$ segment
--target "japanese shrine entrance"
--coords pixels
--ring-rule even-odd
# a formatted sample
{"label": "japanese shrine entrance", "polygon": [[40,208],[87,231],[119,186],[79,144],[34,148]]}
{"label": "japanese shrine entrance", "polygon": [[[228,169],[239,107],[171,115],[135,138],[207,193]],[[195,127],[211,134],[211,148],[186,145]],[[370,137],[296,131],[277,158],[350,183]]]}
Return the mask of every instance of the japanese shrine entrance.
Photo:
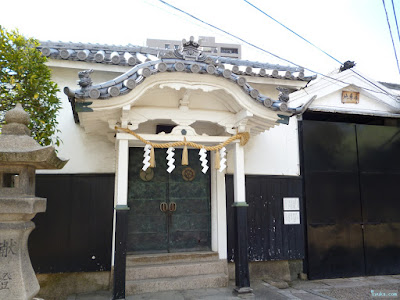
{"label": "japanese shrine entrance", "polygon": [[155,149],[156,168],[148,168],[146,172],[142,170],[143,162],[143,148],[130,148],[129,155],[128,198],[128,205],[131,209],[128,214],[127,247],[127,253],[147,253],[193,251],[202,251],[211,250],[210,190],[210,171],[203,175],[198,157],[198,150],[188,150],[189,165],[181,166],[182,149],[175,149],[175,170],[171,173],[166,172],[167,165],[165,149]]}

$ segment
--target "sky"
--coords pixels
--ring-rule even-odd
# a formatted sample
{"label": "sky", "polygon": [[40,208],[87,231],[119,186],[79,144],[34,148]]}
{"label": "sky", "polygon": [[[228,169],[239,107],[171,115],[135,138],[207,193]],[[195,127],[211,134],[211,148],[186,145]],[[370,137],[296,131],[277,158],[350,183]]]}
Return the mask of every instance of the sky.
{"label": "sky", "polygon": [[[20,0],[2,2],[0,14],[0,24],[8,30],[18,29],[21,34],[42,40],[123,45],[145,45],[147,38],[180,40],[187,39],[191,36],[216,36],[216,42],[238,43],[242,44],[242,58],[254,61],[291,65],[288,61],[308,69],[308,74],[317,73],[327,74],[340,67],[340,63],[348,60],[355,61],[357,69],[365,76],[378,81],[400,83],[400,78],[383,4],[381,0],[337,0],[333,1],[321,0],[247,0],[336,59],[335,60],[310,45],[266,16],[243,0],[164,0],[168,3],[243,40],[239,40],[194,19],[166,5],[160,0],[103,1],[81,0],[57,1],[42,0],[38,1]],[[385,0],[396,49],[400,49],[400,37],[397,31],[391,0]],[[242,41],[248,42],[287,60],[282,60],[246,44]],[[400,23],[400,1],[394,0],[395,10]]]}

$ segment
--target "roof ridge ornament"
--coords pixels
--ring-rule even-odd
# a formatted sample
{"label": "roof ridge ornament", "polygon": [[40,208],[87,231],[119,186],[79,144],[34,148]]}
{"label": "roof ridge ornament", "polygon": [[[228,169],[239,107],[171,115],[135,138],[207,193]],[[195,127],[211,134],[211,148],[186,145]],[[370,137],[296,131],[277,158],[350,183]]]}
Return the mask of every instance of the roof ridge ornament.
{"label": "roof ridge ornament", "polygon": [[207,57],[207,55],[206,55],[199,50],[199,48],[201,44],[201,39],[197,42],[194,41],[194,37],[190,36],[189,42],[185,39],[182,40],[182,48],[180,49],[175,49],[174,52],[175,57],[181,59],[188,60],[201,61],[205,61]]}
{"label": "roof ridge ornament", "polygon": [[93,73],[93,69],[89,69],[89,70],[80,71],[78,74],[79,78],[78,85],[83,89],[89,88],[92,84],[92,78],[91,80],[90,74]]}
{"label": "roof ridge ornament", "polygon": [[279,86],[276,88],[279,92],[279,96],[278,96],[280,101],[287,103],[289,101],[289,97],[290,91],[289,89],[284,87]]}
{"label": "roof ridge ornament", "polygon": [[349,60],[345,62],[344,63],[341,67],[340,66],[339,72],[343,72],[344,71],[352,68],[356,65],[355,61],[351,61]]}
{"label": "roof ridge ornament", "polygon": [[186,41],[186,39],[183,39],[182,42],[183,48],[193,47],[197,49],[197,47],[198,49],[201,43],[201,40],[200,40],[197,42],[194,41],[194,37],[192,36],[191,35],[189,41]]}

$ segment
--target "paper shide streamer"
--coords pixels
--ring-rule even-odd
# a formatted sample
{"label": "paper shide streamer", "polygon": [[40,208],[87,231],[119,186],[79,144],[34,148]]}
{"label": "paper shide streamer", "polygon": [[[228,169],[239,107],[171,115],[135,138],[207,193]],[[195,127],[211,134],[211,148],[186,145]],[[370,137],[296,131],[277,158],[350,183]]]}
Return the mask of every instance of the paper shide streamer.
{"label": "paper shide streamer", "polygon": [[155,168],[155,157],[154,148],[162,148],[167,149],[167,172],[170,173],[175,169],[175,147],[179,147],[183,146],[182,157],[182,165],[188,165],[188,146],[199,150],[199,159],[201,163],[203,173],[205,174],[209,169],[207,157],[207,151],[215,151],[215,168],[221,172],[226,169],[226,150],[225,146],[236,140],[240,140],[240,145],[244,146],[248,141],[251,135],[247,132],[242,132],[228,138],[226,141],[214,146],[207,146],[188,141],[187,142],[185,136],[183,141],[164,143],[154,143],[146,140],[133,131],[126,128],[115,127],[116,130],[120,130],[131,134],[141,141],[145,144],[143,158],[144,156],[142,170],[145,171],[149,168]]}

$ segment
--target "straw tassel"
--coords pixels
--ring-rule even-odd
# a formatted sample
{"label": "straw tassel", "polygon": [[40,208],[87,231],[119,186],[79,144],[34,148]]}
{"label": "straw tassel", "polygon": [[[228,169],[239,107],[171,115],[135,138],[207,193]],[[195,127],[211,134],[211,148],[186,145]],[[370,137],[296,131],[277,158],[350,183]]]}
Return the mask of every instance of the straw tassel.
{"label": "straw tassel", "polygon": [[185,142],[182,154],[182,163],[180,164],[184,165],[188,165],[188,151],[186,142],[186,138],[184,138],[184,142]]}
{"label": "straw tassel", "polygon": [[220,152],[221,151],[217,150],[215,152],[215,166],[214,166],[216,170],[220,169]]}
{"label": "straw tassel", "polygon": [[154,147],[151,147],[150,156],[150,166],[151,168],[155,168],[155,158]]}

